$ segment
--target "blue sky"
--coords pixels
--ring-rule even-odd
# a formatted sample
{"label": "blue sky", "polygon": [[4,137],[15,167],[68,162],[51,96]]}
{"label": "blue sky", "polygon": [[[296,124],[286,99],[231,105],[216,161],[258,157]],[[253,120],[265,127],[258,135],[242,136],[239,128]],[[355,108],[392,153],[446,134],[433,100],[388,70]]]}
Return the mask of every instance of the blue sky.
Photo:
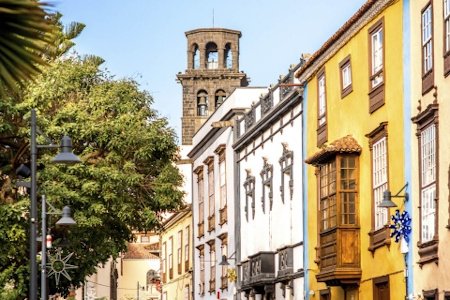
{"label": "blue sky", "polygon": [[239,30],[243,33],[240,42],[240,69],[250,77],[252,86],[266,86],[277,81],[280,74],[286,74],[290,64],[297,64],[302,53],[314,53],[366,0],[188,0],[61,0],[53,4],[63,15],[65,25],[74,20],[86,24],[86,28],[76,40],[75,50],[80,54],[95,54],[106,60],[104,67],[117,78],[130,77],[140,83],[141,88],[150,92],[154,99],[154,107],[163,116],[168,118],[170,126],[175,129],[180,138],[182,100],[180,84],[176,83],[176,73],[185,71],[187,62],[186,53],[187,44],[184,32],[193,29],[215,27]]}

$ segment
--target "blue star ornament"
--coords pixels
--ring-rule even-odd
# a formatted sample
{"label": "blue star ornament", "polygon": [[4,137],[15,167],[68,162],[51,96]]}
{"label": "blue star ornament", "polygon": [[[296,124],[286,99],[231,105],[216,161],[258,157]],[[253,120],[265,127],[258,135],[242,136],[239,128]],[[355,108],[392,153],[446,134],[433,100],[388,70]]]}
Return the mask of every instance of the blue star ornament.
{"label": "blue star ornament", "polygon": [[409,236],[411,232],[411,219],[408,212],[404,210],[401,214],[399,210],[396,210],[395,214],[391,216],[391,219],[393,223],[388,227],[393,230],[391,234],[390,235],[391,237],[395,237],[395,242],[399,242],[403,237],[408,244],[409,242]]}

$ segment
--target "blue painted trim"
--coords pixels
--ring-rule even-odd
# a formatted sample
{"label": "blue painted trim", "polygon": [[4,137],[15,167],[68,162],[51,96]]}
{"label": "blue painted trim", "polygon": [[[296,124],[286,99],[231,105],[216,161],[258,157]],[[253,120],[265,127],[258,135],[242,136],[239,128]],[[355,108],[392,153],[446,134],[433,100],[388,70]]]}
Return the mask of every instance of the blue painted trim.
{"label": "blue painted trim", "polygon": [[[404,167],[405,181],[409,183],[408,188],[408,192],[411,200],[407,202],[405,208],[410,214],[412,217],[412,208],[413,210],[412,201],[413,197],[411,196],[412,186],[412,172],[411,167],[412,163],[411,152],[411,133],[412,127],[411,116],[411,79],[410,75],[411,71],[410,62],[411,61],[410,54],[411,43],[410,40],[410,29],[411,25],[410,20],[410,0],[404,0],[403,3],[403,86],[404,106],[403,104],[404,112],[403,111],[404,119]],[[412,235],[408,246],[409,252],[406,257],[406,261],[408,265],[408,295],[414,292],[413,269],[413,254],[414,248],[413,246],[416,242]],[[415,221],[413,217],[411,225],[413,229]]]}
{"label": "blue painted trim", "polygon": [[[309,262],[308,258],[309,251],[308,224],[308,186],[307,167],[304,162],[302,165],[303,181],[302,186],[303,216],[303,257],[304,279],[304,289],[305,299],[309,300],[310,297],[309,292]],[[308,101],[307,103],[308,93],[308,86],[306,83],[303,92],[303,98],[302,131],[302,161],[305,161],[306,157],[307,149],[307,115],[308,107],[307,109]]]}

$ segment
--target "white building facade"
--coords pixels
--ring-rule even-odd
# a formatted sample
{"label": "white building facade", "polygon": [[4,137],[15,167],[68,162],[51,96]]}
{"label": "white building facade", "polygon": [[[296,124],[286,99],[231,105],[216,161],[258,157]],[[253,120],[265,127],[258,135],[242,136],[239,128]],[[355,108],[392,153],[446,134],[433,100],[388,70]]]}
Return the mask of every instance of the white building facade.
{"label": "white building facade", "polygon": [[303,109],[302,105],[303,89],[292,75],[300,65],[290,67],[289,74],[283,77],[256,103],[251,108],[236,124],[237,134],[233,147],[236,154],[237,189],[236,204],[238,216],[236,220],[236,255],[238,270],[237,299],[265,300],[280,299],[304,299],[303,240],[303,168],[302,135]]}
{"label": "white building facade", "polygon": [[[267,88],[253,88],[236,88],[206,121],[193,137],[193,147],[188,155],[192,162],[193,173],[192,182],[193,238],[194,249],[193,254],[194,269],[193,276],[193,299],[236,299],[236,270],[234,261],[235,249],[235,218],[234,199],[236,186],[235,181],[235,158],[232,146],[235,134],[234,124],[250,107],[252,102],[256,102],[262,94],[267,92]],[[229,258],[230,266],[219,265],[223,256]]]}

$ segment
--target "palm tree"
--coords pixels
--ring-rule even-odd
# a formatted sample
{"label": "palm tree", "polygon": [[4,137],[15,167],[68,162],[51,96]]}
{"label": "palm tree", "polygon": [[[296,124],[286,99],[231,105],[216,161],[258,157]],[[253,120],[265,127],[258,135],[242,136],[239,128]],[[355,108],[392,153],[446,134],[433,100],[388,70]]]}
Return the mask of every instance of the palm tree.
{"label": "palm tree", "polygon": [[0,94],[4,93],[6,89],[16,90],[20,86],[22,86],[25,80],[31,79],[40,72],[39,67],[46,64],[43,58],[43,53],[48,50],[48,44],[52,39],[54,25],[49,20],[48,15],[44,9],[48,4],[31,0],[0,0]]}

